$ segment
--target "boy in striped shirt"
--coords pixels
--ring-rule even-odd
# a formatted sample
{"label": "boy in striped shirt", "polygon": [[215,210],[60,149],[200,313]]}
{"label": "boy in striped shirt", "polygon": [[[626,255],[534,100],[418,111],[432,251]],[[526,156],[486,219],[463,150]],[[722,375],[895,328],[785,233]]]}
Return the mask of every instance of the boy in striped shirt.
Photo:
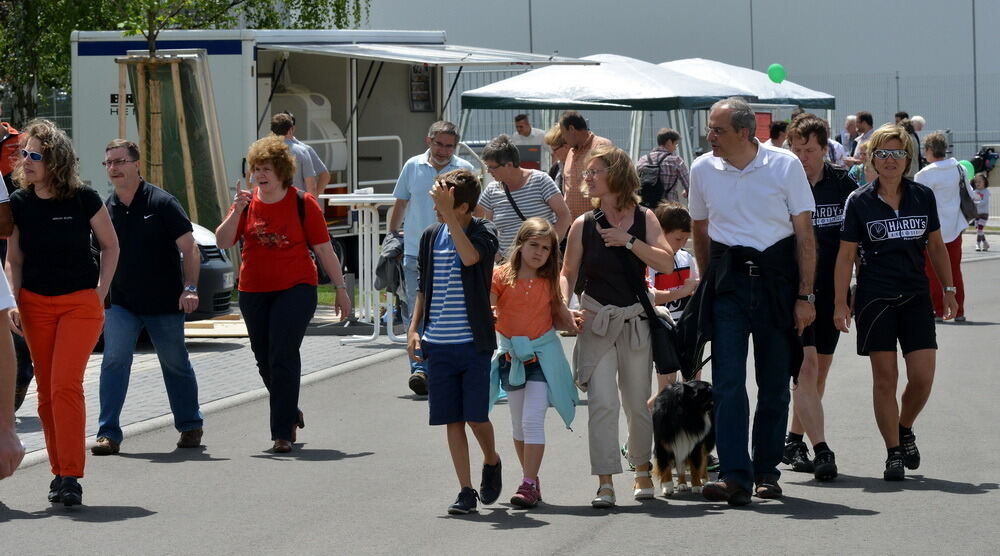
{"label": "boy in striped shirt", "polygon": [[[496,228],[490,221],[472,216],[481,190],[479,180],[470,171],[462,169],[441,174],[430,191],[438,221],[422,233],[418,256],[419,284],[408,334],[408,351],[411,358],[419,361],[418,349],[427,363],[430,425],[446,425],[449,448],[461,489],[457,499],[448,509],[449,514],[466,514],[476,511],[477,500],[489,505],[499,498],[501,486],[501,463],[495,448],[494,430],[488,418],[490,360],[496,345],[494,322],[489,300],[493,264],[498,247]],[[472,488],[466,423],[471,428],[483,452],[484,461],[479,492]]]}

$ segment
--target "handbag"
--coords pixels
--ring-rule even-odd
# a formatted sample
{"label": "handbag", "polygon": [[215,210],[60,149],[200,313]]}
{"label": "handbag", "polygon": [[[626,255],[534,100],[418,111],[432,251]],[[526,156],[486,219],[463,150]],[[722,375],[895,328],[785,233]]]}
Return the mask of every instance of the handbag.
{"label": "handbag", "polygon": [[[649,299],[648,289],[640,286],[637,281],[630,281],[630,286],[635,296],[644,309],[649,324],[652,349],[652,357],[658,374],[670,374],[681,370],[680,358],[678,354],[678,346],[679,338],[674,324],[669,316],[665,317],[656,312]],[[612,227],[608,221],[606,215],[599,209],[594,209],[593,213],[596,221],[604,228]],[[627,250],[623,247],[610,247],[621,259],[623,270],[628,269]]]}
{"label": "handbag", "polygon": [[962,214],[969,224],[971,223],[977,218],[978,214],[975,203],[969,193],[966,184],[964,171],[959,167],[958,172],[960,176],[959,188],[960,208]]}

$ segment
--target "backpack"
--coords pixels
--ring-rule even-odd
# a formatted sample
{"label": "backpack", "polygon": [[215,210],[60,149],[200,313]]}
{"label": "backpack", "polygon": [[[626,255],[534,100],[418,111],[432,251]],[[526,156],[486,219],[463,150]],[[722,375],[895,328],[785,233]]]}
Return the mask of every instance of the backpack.
{"label": "backpack", "polygon": [[640,183],[640,189],[639,193],[641,200],[640,204],[645,207],[651,209],[655,209],[664,198],[665,190],[661,177],[661,166],[663,162],[670,154],[665,152],[653,166],[652,161],[652,153],[646,156],[647,163],[638,166],[637,171]]}
{"label": "backpack", "polygon": [[[312,258],[317,270],[317,274],[318,284],[328,284],[332,281],[323,268],[321,263],[316,257],[312,246],[308,246],[308,239],[306,242],[309,250],[310,258]],[[297,210],[303,233],[305,233],[305,216],[306,210],[304,192],[297,188]]]}

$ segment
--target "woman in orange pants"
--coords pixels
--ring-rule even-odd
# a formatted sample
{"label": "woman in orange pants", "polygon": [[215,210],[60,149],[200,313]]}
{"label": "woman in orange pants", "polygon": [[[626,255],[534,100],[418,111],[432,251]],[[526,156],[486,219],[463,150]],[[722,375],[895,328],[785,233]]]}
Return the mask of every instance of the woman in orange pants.
{"label": "woman in orange pants", "polygon": [[[24,132],[27,138],[14,177],[23,186],[13,194],[10,202],[15,225],[8,247],[7,267],[12,290],[19,307],[9,313],[15,331],[23,331],[35,365],[39,416],[42,423],[51,469],[55,476],[49,487],[48,500],[70,506],[82,503],[82,489],[78,481],[84,474],[85,450],[85,410],[82,374],[103,326],[103,303],[115,271],[119,253],[117,238],[107,210],[96,191],[80,184],[76,154],[67,135],[48,120],[35,120]],[[91,233],[100,245],[100,265],[91,252]]]}

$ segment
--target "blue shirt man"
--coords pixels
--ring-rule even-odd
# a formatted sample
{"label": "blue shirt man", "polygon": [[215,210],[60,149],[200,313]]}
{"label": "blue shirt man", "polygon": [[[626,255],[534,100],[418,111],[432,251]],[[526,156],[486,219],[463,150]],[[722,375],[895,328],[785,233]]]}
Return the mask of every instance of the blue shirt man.
{"label": "blue shirt man", "polygon": [[[473,166],[455,155],[459,139],[458,130],[452,122],[438,121],[431,125],[425,140],[429,150],[409,159],[404,165],[396,184],[393,194],[396,199],[389,225],[389,232],[397,234],[402,231],[404,246],[404,279],[407,299],[403,307],[403,317],[408,327],[416,297],[419,274],[417,260],[421,233],[437,221],[430,192],[436,177],[441,174],[458,169],[472,170]],[[410,361],[409,387],[418,395],[427,395],[426,369],[423,363]]]}

